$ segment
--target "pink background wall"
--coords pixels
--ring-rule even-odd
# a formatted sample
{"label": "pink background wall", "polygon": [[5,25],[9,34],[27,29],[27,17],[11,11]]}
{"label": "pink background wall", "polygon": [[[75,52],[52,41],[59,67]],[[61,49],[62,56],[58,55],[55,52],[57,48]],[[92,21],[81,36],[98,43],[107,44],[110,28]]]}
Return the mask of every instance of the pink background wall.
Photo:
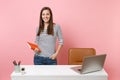
{"label": "pink background wall", "polygon": [[21,60],[23,65],[24,64],[33,64],[33,58],[34,52],[27,47],[26,42],[29,41],[34,41],[35,37],[35,31],[39,21],[39,15],[40,9],[44,6],[50,6],[53,11],[54,18],[54,22],[55,22],[61,25],[62,30],[64,39],[64,47],[63,47],[61,52],[58,57],[58,63],[61,64],[67,64],[68,49],[72,47],[81,48],[92,47],[96,49],[97,54],[107,53],[107,58],[105,64],[105,69],[107,72],[109,76],[109,80],[120,80],[120,76],[117,74],[120,74],[120,69],[119,71],[120,65],[120,57],[119,59],[120,52],[119,47],[120,49],[120,30],[120,1],[118,0],[0,0],[0,80],[10,80],[10,75],[14,68],[13,64],[12,63],[13,60]]}

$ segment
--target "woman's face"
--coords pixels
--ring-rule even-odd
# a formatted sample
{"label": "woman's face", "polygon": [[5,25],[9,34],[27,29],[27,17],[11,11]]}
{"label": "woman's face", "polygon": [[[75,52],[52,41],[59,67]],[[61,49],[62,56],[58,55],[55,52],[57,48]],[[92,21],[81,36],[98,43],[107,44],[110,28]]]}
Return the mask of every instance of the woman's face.
{"label": "woman's face", "polygon": [[51,15],[50,17],[50,13],[49,10],[43,10],[42,15],[42,20],[46,23],[48,23],[50,19]]}

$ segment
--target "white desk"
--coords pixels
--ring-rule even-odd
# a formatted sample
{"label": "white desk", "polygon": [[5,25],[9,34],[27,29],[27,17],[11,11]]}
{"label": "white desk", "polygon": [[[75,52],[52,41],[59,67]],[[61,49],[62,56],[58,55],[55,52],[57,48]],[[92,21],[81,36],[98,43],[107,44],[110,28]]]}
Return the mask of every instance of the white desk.
{"label": "white desk", "polygon": [[109,80],[107,79],[108,77],[108,76],[104,69],[100,71],[95,72],[87,74],[80,74],[80,73],[73,70],[71,68],[75,66],[79,66],[77,65],[23,65],[20,67],[24,67],[25,68],[25,72],[26,72],[23,76],[23,74],[20,73],[22,72],[18,73],[12,72],[11,76],[11,80]]}

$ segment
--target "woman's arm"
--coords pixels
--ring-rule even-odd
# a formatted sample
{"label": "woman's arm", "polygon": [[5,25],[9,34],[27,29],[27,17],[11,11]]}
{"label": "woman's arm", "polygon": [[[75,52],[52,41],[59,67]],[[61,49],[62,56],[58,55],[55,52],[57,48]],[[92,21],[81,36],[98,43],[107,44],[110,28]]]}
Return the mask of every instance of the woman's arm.
{"label": "woman's arm", "polygon": [[49,58],[53,59],[57,59],[56,58],[60,51],[63,45],[63,40],[62,33],[61,29],[59,25],[57,25],[57,31],[58,41],[58,45],[59,43],[57,50],[56,48],[56,52]]}
{"label": "woman's arm", "polygon": [[55,58],[56,60],[57,56],[59,53],[63,45],[58,45],[58,47],[55,53],[51,56],[49,57],[54,60]]}

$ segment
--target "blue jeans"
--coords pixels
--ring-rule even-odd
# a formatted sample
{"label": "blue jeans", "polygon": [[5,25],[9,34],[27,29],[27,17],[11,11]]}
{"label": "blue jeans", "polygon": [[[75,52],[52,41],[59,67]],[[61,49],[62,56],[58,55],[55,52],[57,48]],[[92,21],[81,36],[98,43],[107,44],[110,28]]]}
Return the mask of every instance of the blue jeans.
{"label": "blue jeans", "polygon": [[35,55],[34,58],[34,65],[56,65],[57,64],[57,60],[53,60],[48,57],[43,57]]}

